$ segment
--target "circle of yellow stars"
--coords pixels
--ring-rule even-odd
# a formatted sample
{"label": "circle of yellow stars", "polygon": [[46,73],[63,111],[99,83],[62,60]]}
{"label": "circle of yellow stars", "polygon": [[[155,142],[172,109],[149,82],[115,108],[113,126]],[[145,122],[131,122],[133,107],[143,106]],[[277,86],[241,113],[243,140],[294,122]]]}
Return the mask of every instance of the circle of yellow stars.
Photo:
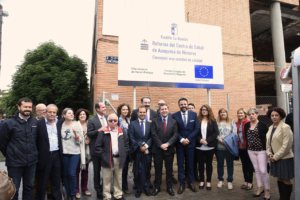
{"label": "circle of yellow stars", "polygon": [[[200,75],[203,77],[204,77],[208,76],[209,72],[209,70],[205,67],[201,67],[199,71]],[[206,74],[203,74],[202,71],[201,73],[202,69],[206,69]]]}

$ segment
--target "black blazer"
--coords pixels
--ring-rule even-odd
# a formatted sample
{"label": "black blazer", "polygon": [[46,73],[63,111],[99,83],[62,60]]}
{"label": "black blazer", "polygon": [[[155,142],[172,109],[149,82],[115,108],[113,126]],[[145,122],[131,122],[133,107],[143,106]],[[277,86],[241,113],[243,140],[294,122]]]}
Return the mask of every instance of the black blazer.
{"label": "black blazer", "polygon": [[[265,122],[259,121],[258,123],[258,127],[257,127],[259,135],[260,138],[263,146],[263,150],[266,150],[266,135],[268,131],[268,127]],[[252,122],[249,122],[244,125],[245,137],[247,144],[247,150],[248,148],[248,139],[247,135],[248,131],[250,128],[250,123]]]}
{"label": "black blazer", "polygon": [[[132,111],[131,117],[130,121],[134,121],[138,119],[137,110],[139,109],[136,109]],[[157,112],[151,109],[150,110],[150,120],[152,120],[158,116]]]}
{"label": "black blazer", "polygon": [[[95,144],[98,136],[100,132],[97,131],[102,127],[102,123],[101,125],[100,120],[97,113],[96,112],[95,116],[89,119],[88,118],[87,127],[87,135],[90,139],[90,145],[89,143],[90,151],[91,156],[97,156],[97,154],[95,152]],[[108,115],[104,115],[105,119],[107,120]]]}
{"label": "black blazer", "polygon": [[[158,117],[153,120],[151,124],[151,132],[153,144],[152,147],[152,153],[163,153],[166,155],[174,154],[175,153],[175,149],[174,149],[178,136],[178,132],[177,121],[170,116],[168,116],[166,131],[166,133],[164,133],[163,123],[161,117]],[[169,143],[170,145],[166,151],[160,148],[160,146],[165,143]]]}
{"label": "black blazer", "polygon": [[[37,121],[37,138],[36,142],[38,153],[38,159],[37,168],[40,169],[44,168],[46,164],[50,154],[49,155],[50,148],[49,139],[46,124],[45,119],[42,119]],[[62,153],[63,149],[62,145],[61,132],[63,122],[62,120],[58,120],[56,125],[57,127],[58,142],[59,148],[60,158],[62,161]]]}
{"label": "black blazer", "polygon": [[[217,124],[216,120],[211,121],[213,122],[208,122],[207,125],[207,129],[206,140],[208,144],[206,145],[209,147],[216,147],[217,145],[217,138],[219,134],[218,124]],[[200,142],[200,141],[202,138],[201,126],[201,122],[199,122],[200,126],[200,129],[197,135],[196,140],[196,147],[200,147],[203,145]]]}

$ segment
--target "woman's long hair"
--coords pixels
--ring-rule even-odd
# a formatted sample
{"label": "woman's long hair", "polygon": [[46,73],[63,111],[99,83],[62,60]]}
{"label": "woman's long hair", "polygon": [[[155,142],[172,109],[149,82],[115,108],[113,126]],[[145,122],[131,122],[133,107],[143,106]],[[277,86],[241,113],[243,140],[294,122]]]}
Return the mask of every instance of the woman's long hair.
{"label": "woman's long hair", "polygon": [[201,108],[206,108],[208,111],[208,117],[207,115],[208,121],[209,123],[213,123],[211,122],[215,120],[215,119],[214,115],[210,106],[206,104],[205,104],[201,106],[199,111],[198,116],[199,123],[201,123],[203,118],[205,117],[203,116],[201,110],[203,109]]}
{"label": "woman's long hair", "polygon": [[229,124],[230,126],[231,119],[230,119],[228,110],[225,108],[220,108],[218,112],[217,124],[218,122],[218,125],[221,121],[220,113],[223,111],[225,111],[227,114],[226,124]]}

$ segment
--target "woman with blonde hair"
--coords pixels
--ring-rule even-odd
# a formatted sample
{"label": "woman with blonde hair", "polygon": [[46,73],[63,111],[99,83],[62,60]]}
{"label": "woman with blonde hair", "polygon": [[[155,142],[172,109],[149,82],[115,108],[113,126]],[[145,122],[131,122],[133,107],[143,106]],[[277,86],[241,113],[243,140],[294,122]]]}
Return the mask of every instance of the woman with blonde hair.
{"label": "woman with blonde hair", "polygon": [[251,121],[247,119],[247,114],[245,109],[243,108],[241,108],[237,110],[237,114],[238,120],[236,123],[237,127],[238,139],[239,152],[239,156],[241,160],[242,164],[242,167],[244,178],[245,183],[243,185],[242,183],[241,189],[244,189],[249,190],[253,188],[253,183],[252,185],[253,179],[253,166],[246,148],[246,138],[245,134],[244,127],[246,123],[250,122]]}
{"label": "woman with blonde hair", "polygon": [[[265,191],[265,200],[270,200],[270,183],[269,176],[267,170],[267,165],[266,142],[266,135],[268,131],[268,126],[263,122],[258,120],[258,110],[255,108],[251,108],[246,112],[250,119],[250,122],[246,123],[244,128],[246,137],[246,141],[248,153],[254,167],[255,171],[258,188],[257,192],[252,197],[260,197]],[[266,187],[264,192],[263,185]]]}
{"label": "woman with blonde hair", "polygon": [[233,164],[235,156],[228,151],[224,143],[223,139],[233,133],[237,136],[237,128],[236,123],[232,120],[230,119],[228,111],[226,108],[220,108],[218,112],[218,116],[217,120],[219,132],[218,138],[217,136],[218,141],[216,153],[217,161],[217,165],[218,177],[219,181],[217,185],[218,188],[221,188],[224,184],[224,158],[226,158],[227,170],[228,177],[227,178],[227,186],[230,191],[233,187],[232,183],[233,179],[233,174],[234,168]]}
{"label": "woman with blonde hair", "polygon": [[214,153],[215,152],[215,148],[217,144],[217,140],[215,139],[219,136],[218,126],[211,108],[209,105],[205,104],[206,105],[202,105],[199,111],[198,118],[200,126],[200,130],[199,131],[196,140],[196,153],[199,164],[200,178],[199,190],[204,188],[204,162],[206,162],[206,188],[207,190],[211,190],[211,178],[213,170],[212,162]]}

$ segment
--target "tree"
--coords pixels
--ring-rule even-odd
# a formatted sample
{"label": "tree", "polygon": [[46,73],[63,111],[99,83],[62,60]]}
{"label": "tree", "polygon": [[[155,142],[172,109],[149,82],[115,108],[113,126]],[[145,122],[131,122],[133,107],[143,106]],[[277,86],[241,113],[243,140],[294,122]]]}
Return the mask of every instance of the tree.
{"label": "tree", "polygon": [[37,49],[31,51],[27,51],[24,57],[24,62],[19,66],[18,66],[16,71],[12,78],[12,85],[5,105],[9,108],[14,107],[19,99],[23,97],[26,97],[31,99],[35,105],[39,103],[49,104],[53,103],[57,105],[60,111],[67,107],[71,108],[75,111],[79,108],[89,108],[89,93],[87,75],[87,68],[85,62],[76,56],[70,57],[66,51],[62,47],[58,46],[53,42],[46,42],[37,47]]}

